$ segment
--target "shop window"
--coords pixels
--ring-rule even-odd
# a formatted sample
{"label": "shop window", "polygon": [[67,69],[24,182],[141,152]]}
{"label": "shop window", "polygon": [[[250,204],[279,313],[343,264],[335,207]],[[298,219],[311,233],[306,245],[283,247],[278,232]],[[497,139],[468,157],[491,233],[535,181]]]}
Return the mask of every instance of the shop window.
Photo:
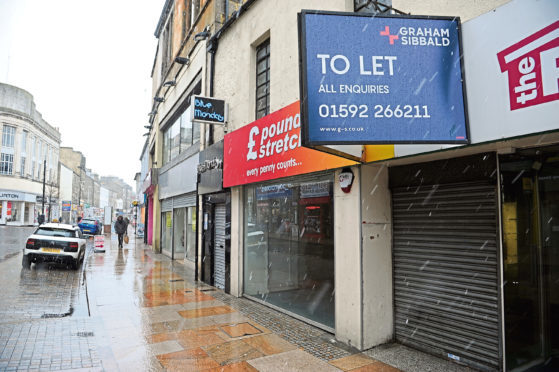
{"label": "shop window", "polygon": [[0,155],[0,174],[7,175],[12,175],[13,173],[13,158],[14,158],[13,154],[10,154],[2,152]]}
{"label": "shop window", "polygon": [[244,293],[256,299],[276,306],[330,328],[334,328],[334,266],[333,205],[332,178],[328,176],[311,181],[278,183],[246,187],[244,206],[245,210],[244,229]]}
{"label": "shop window", "polygon": [[259,45],[256,49],[256,119],[258,119],[269,114],[270,106],[270,40],[268,40]]}
{"label": "shop window", "polygon": [[173,259],[182,259],[185,257],[186,247],[186,233],[187,235],[186,226],[186,212],[187,208],[175,208],[173,211],[173,230],[174,242]]}
{"label": "shop window", "polygon": [[161,248],[169,257],[172,253],[172,246],[173,216],[173,212],[162,212],[161,217],[162,226],[161,229]]}
{"label": "shop window", "polygon": [[186,231],[187,242],[186,249],[186,258],[191,261],[195,260],[196,236],[196,207],[189,207],[188,210],[187,222]]}

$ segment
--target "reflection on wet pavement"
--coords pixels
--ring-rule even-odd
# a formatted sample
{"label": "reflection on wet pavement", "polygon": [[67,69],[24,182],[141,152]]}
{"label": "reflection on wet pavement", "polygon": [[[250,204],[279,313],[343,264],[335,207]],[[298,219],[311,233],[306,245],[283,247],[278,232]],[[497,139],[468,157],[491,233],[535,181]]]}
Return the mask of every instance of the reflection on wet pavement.
{"label": "reflection on wet pavement", "polygon": [[[0,370],[18,367],[29,369],[61,369],[84,368],[96,370],[211,371],[308,370],[389,370],[377,367],[387,366],[360,353],[357,361],[331,358],[327,361],[313,356],[222,300],[223,292],[193,280],[193,274],[186,266],[154,253],[144,244],[133,239],[122,249],[118,249],[115,238],[106,236],[105,242],[106,253],[94,253],[91,243],[83,265],[78,271],[43,265],[32,265],[31,269],[26,270],[15,264],[21,255],[0,264],[2,270],[12,271],[4,285],[9,299],[2,299],[0,314],[4,320],[0,322]],[[54,314],[49,318],[41,315]]]}

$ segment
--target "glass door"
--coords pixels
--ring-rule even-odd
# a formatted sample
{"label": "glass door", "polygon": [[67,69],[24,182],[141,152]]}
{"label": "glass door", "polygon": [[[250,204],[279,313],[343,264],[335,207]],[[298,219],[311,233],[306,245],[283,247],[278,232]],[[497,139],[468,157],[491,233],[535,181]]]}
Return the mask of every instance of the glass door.
{"label": "glass door", "polygon": [[558,361],[559,351],[559,211],[559,153],[553,149],[521,150],[517,154],[501,157],[502,203],[504,263],[505,350],[508,370],[527,371],[549,371],[559,369]]}

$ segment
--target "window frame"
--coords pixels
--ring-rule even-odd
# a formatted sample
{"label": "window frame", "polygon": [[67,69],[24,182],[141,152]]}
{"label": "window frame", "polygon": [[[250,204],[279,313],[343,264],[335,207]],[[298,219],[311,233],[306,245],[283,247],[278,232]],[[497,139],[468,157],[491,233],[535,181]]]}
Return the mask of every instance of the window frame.
{"label": "window frame", "polygon": [[[271,53],[270,46],[270,39],[268,38],[256,47],[255,54],[256,59],[255,70],[255,118],[258,119],[267,115],[270,113],[270,57]],[[259,108],[258,102],[263,99],[265,99],[266,103],[264,108]],[[265,75],[265,79],[263,83],[259,84],[258,81],[260,75]],[[262,63],[266,63],[263,71],[259,72],[259,69]],[[264,94],[259,95],[258,92],[260,88],[264,88],[265,92]],[[260,57],[259,56],[264,49],[264,55]]]}

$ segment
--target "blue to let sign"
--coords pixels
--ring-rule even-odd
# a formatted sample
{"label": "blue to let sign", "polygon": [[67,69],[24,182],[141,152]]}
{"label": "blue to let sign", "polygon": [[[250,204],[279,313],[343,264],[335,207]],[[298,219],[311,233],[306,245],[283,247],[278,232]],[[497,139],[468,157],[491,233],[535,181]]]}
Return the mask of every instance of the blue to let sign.
{"label": "blue to let sign", "polygon": [[459,32],[459,19],[446,17],[429,18],[425,17],[400,17],[361,15],[342,13],[303,11],[299,16],[301,75],[301,96],[302,126],[304,134],[303,142],[307,145],[369,144],[394,143],[469,143],[462,79],[461,50]]}

